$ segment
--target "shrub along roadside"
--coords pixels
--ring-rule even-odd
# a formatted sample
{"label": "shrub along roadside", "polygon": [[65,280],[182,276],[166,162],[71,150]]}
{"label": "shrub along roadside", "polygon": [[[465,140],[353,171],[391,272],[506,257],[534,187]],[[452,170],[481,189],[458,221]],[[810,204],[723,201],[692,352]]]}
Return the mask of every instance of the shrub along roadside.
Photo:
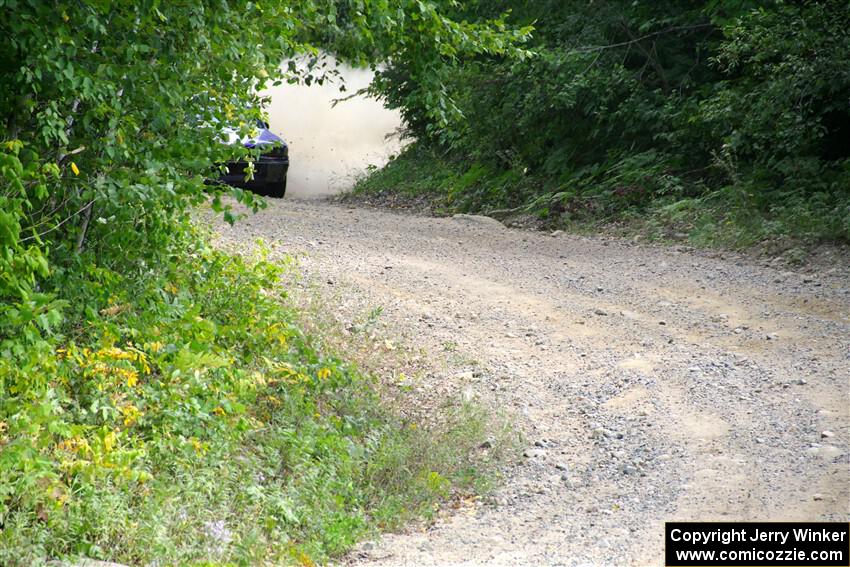
{"label": "shrub along roadside", "polygon": [[[414,142],[381,169],[374,169],[358,181],[350,194],[342,197],[387,203],[422,205],[423,199],[436,213],[475,212],[500,217],[534,217],[534,226],[582,231],[612,230],[627,235],[641,234],[651,239],[685,238],[697,246],[749,247],[763,241],[774,241],[780,250],[825,242],[850,242],[850,193],[837,190],[820,192],[814,196],[779,192],[767,198],[742,184],[710,189],[676,177],[655,166],[653,155],[636,156],[627,163],[608,164],[595,170],[578,172],[569,185],[571,190],[550,187],[551,181],[544,176],[515,169],[501,169],[473,160],[464,160],[420,142]],[[653,186],[651,191],[630,191],[647,184]]]}
{"label": "shrub along roadside", "polygon": [[[355,0],[147,2],[0,0],[0,311],[0,565],[30,565],[50,558],[79,554],[136,563],[182,564],[198,560],[250,562],[321,559],[345,548],[359,533],[414,513],[449,487],[452,469],[429,467],[428,444],[381,405],[366,376],[315,346],[311,337],[300,331],[291,310],[275,301],[277,268],[267,262],[246,262],[211,250],[187,227],[186,212],[215,192],[212,205],[229,222],[236,220],[217,189],[203,184],[228,162],[256,160],[261,150],[228,143],[230,128],[250,137],[267,101],[260,94],[269,84],[322,80],[319,64],[280,66],[298,56],[314,57],[320,48],[359,66],[391,59],[406,61],[425,78],[411,96],[424,100],[440,123],[450,102],[441,82],[443,68],[488,53],[523,58],[528,29],[509,29],[502,19],[453,21],[442,9],[453,4],[407,0]],[[255,211],[264,203],[235,189],[230,194]],[[383,483],[385,467],[397,467],[394,483]]]}
{"label": "shrub along roadside", "polygon": [[485,211],[513,208],[534,214],[550,226],[590,227],[620,223],[641,227],[656,236],[689,234],[693,243],[745,246],[767,239],[772,249],[782,240],[850,242],[850,35],[850,12],[845,1],[831,0],[782,1],[723,0],[674,2],[547,0],[524,2],[515,0],[468,1],[455,5],[458,19],[510,11],[508,21],[517,27],[533,22],[535,29],[528,45],[534,56],[516,61],[482,57],[448,71],[445,82],[463,122],[435,134],[433,120],[409,93],[414,82],[405,62],[393,61],[380,71],[372,91],[401,112],[411,135],[431,151],[409,151],[387,174],[361,187],[393,183],[410,188],[423,184],[403,174],[423,172],[452,211]]}
{"label": "shrub along roadside", "polygon": [[[288,267],[263,259],[248,260],[211,249],[187,224],[182,224],[161,268],[122,274],[101,266],[69,275],[64,288],[74,289],[73,306],[78,316],[67,321],[66,330],[40,342],[25,368],[0,358],[0,470],[0,564],[33,565],[58,557],[84,556],[137,564],[155,561],[176,565],[199,561],[251,563],[274,562],[310,564],[338,554],[370,530],[389,527],[428,510],[437,499],[474,483],[480,463],[461,449],[484,439],[469,415],[457,414],[438,429],[404,422],[381,403],[374,380],[333,355],[316,349],[317,340],[301,331],[295,313],[283,303],[279,275]],[[454,461],[443,453],[460,448]]]}

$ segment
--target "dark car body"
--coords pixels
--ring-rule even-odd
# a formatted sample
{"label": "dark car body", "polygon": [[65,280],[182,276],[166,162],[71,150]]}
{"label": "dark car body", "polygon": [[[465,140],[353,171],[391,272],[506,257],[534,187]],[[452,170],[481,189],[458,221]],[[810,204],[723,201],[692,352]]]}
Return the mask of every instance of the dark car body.
{"label": "dark car body", "polygon": [[254,163],[254,172],[253,179],[245,181],[248,162],[244,161],[230,162],[226,164],[228,170],[219,177],[219,181],[231,186],[243,188],[258,194],[274,198],[281,198],[285,196],[287,175],[289,164],[288,147],[284,140],[270,131],[267,123],[258,121],[257,128],[258,132],[256,137],[240,140],[236,132],[231,130],[225,131],[230,138],[229,143],[242,143],[245,147],[253,149],[260,149],[262,153]]}

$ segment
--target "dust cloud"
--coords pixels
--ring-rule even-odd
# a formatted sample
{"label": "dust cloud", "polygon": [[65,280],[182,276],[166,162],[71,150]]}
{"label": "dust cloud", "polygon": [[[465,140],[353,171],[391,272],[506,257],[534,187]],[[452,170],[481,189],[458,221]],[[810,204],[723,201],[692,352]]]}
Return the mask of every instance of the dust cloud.
{"label": "dust cloud", "polygon": [[351,187],[359,175],[364,173],[368,165],[383,166],[391,154],[397,154],[403,144],[396,134],[402,123],[399,113],[384,108],[380,102],[361,96],[332,105],[333,100],[345,97],[368,85],[373,72],[340,64],[338,68],[347,91],[339,92],[340,79],[310,86],[284,84],[267,89],[263,94],[271,96],[271,102],[268,108],[270,129],[289,144],[290,166],[288,177],[287,196],[303,198],[317,198],[337,193]]}

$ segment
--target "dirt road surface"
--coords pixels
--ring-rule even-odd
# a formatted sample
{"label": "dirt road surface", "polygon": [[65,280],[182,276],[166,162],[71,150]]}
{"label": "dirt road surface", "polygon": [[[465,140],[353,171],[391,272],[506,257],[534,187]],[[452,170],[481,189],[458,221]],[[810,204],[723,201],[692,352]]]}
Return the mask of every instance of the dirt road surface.
{"label": "dirt road surface", "polygon": [[346,560],[361,565],[661,565],[664,520],[849,520],[850,480],[850,274],[841,261],[808,273],[723,253],[694,251],[680,247],[640,245],[625,240],[522,232],[485,218],[426,218],[327,203],[285,200],[221,233],[222,242],[240,246],[261,237],[298,256],[309,278],[364,308],[382,306],[384,320],[401,341],[430,353],[438,369],[417,383],[413,396],[469,396],[512,415],[525,437],[524,456],[508,469],[496,494],[424,526],[359,546]]}

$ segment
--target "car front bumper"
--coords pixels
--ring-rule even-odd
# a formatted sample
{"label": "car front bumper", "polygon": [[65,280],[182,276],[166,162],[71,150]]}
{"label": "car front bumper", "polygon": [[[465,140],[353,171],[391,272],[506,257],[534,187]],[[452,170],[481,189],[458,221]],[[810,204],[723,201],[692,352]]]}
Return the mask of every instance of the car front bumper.
{"label": "car front bumper", "polygon": [[263,188],[268,185],[280,184],[286,177],[289,165],[289,159],[261,156],[254,164],[254,175],[252,180],[245,182],[245,176],[248,163],[243,161],[227,163],[228,173],[221,176],[220,180],[229,185],[253,190]]}

